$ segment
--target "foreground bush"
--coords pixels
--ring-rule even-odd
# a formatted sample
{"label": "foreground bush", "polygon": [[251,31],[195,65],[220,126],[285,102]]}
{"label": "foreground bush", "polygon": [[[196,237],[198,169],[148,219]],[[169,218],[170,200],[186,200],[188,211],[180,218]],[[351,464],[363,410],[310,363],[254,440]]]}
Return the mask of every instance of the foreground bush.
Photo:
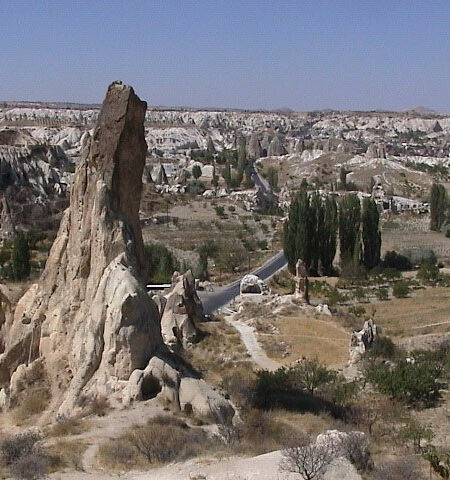
{"label": "foreground bush", "polygon": [[115,467],[130,468],[140,463],[163,464],[175,461],[180,461],[197,456],[206,452],[215,450],[220,443],[218,439],[210,436],[203,430],[196,428],[191,428],[185,423],[173,417],[165,416],[158,416],[149,420],[148,425],[138,425],[134,426],[114,443],[102,445],[99,451],[99,460],[105,466],[110,468],[112,463]]}
{"label": "foreground bush", "polygon": [[27,480],[33,480],[43,478],[47,475],[49,462],[47,457],[37,443],[41,440],[41,436],[35,433],[28,432],[7,437],[0,445],[0,450],[3,464],[8,467],[13,475],[17,478]]}

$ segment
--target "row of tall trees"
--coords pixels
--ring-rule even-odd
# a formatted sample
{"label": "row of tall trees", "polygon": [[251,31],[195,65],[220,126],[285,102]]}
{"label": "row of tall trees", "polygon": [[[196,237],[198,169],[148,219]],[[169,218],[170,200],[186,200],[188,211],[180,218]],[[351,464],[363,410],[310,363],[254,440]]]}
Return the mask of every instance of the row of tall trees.
{"label": "row of tall trees", "polygon": [[290,270],[294,272],[297,259],[302,258],[309,271],[316,273],[321,272],[326,275],[332,274],[333,262],[336,252],[336,237],[338,225],[337,204],[331,196],[323,197],[316,193],[309,195],[303,187],[293,201],[290,208],[288,220],[285,225],[284,238],[284,251]]}
{"label": "row of tall trees", "polygon": [[309,195],[303,184],[301,189],[291,204],[284,232],[284,250],[290,271],[294,272],[296,263],[300,257],[304,262],[310,273],[328,275],[333,274],[333,263],[337,248],[337,238],[339,234],[341,265],[362,264],[369,269],[375,267],[380,261],[381,237],[379,226],[379,214],[377,206],[371,198],[364,199],[362,206],[358,197],[353,194],[346,195],[338,204],[331,195],[322,196],[315,192]]}

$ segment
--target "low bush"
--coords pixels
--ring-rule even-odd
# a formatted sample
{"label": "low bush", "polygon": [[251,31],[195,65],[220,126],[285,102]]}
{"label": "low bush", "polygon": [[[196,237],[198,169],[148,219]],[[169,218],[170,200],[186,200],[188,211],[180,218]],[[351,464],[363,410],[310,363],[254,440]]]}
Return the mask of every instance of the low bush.
{"label": "low bush", "polygon": [[17,478],[27,480],[35,480],[46,477],[49,463],[48,458],[40,448],[39,443],[42,438],[39,434],[31,432],[27,432],[10,436],[6,438],[1,442],[0,447],[1,456],[3,464],[8,467],[12,474]]}
{"label": "low bush", "polygon": [[404,271],[411,270],[413,266],[410,260],[407,256],[399,254],[395,251],[388,251],[385,255],[383,260],[382,265],[385,268],[395,269],[399,271]]}
{"label": "low bush", "polygon": [[399,281],[394,284],[393,289],[393,295],[397,298],[405,298],[409,295],[410,291],[410,288],[408,283],[403,281]]}
{"label": "low bush", "polygon": [[389,298],[388,289],[383,287],[381,288],[379,288],[376,292],[378,300],[383,301],[387,301]]}
{"label": "low bush", "polygon": [[378,465],[375,469],[373,475],[374,480],[425,480],[425,476],[423,475],[416,459],[414,458],[397,458],[399,459],[385,461],[384,463]]}
{"label": "low bush", "polygon": [[32,453],[21,457],[15,462],[11,465],[10,470],[14,477],[18,479],[25,480],[36,480],[41,479],[46,477],[48,472],[49,462],[48,458],[42,455],[36,453]]}
{"label": "low bush", "polygon": [[373,342],[369,349],[367,353],[368,357],[376,359],[380,359],[391,360],[397,356],[398,352],[398,348],[390,338],[386,336],[378,335]]}
{"label": "low bush", "polygon": [[433,404],[440,396],[440,391],[443,385],[440,379],[442,371],[441,365],[437,362],[427,360],[414,362],[406,360],[400,360],[396,365],[392,366],[376,361],[369,364],[366,368],[365,374],[366,380],[376,386],[381,393],[388,395],[392,398],[411,405],[421,405],[428,406]]}
{"label": "low bush", "polygon": [[43,412],[47,406],[49,399],[49,392],[45,389],[38,388],[40,389],[31,390],[22,398],[18,406],[13,410],[12,415],[13,419],[17,424],[21,424],[32,416],[39,414]]}

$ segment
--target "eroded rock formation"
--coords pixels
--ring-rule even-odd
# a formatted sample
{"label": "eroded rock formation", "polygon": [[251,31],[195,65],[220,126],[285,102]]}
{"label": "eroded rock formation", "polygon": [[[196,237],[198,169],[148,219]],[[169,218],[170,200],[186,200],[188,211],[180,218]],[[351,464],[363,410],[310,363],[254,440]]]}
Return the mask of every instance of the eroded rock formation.
{"label": "eroded rock formation", "polygon": [[138,213],[142,184],[141,180],[147,147],[145,142],[143,124],[146,106],[135,94],[132,88],[114,82],[108,90],[93,138],[76,172],[70,198],[70,206],[64,214],[57,237],[50,252],[45,269],[38,283],[32,286],[19,302],[15,311],[13,326],[5,337],[5,351],[0,360],[0,368],[3,381],[11,376],[19,365],[43,356],[50,379],[54,401],[64,411],[72,410],[84,389],[94,394],[107,394],[118,389],[121,382],[126,381],[134,369],[144,367],[160,343],[158,311],[140,281],[144,266],[144,253]]}
{"label": "eroded rock formation", "polygon": [[363,327],[360,331],[354,331],[351,336],[349,350],[349,363],[354,364],[358,362],[366,351],[371,346],[377,335],[377,327],[374,323],[372,319],[368,319],[370,320],[365,321]]}
{"label": "eroded rock formation", "polygon": [[[160,328],[160,314],[156,305],[147,293],[143,281],[146,265],[138,213],[142,187],[142,176],[147,148],[144,132],[145,103],[138,98],[131,87],[115,82],[109,88],[92,139],[77,168],[70,196],[70,206],[65,212],[42,276],[25,294],[16,305],[11,327],[1,333],[4,350],[0,357],[0,383],[8,390],[19,381],[26,363],[42,362],[50,385],[52,402],[50,409],[66,415],[73,414],[83,396],[104,396],[129,399],[144,395],[137,388],[147,386],[134,380],[148,367],[158,377],[161,393],[179,405],[182,380],[186,375],[203,387],[202,381],[194,377],[185,366],[178,369],[162,339]],[[176,382],[164,373],[171,367],[176,373]],[[210,397],[219,396],[206,385]],[[164,367],[156,370],[155,363]]]}
{"label": "eroded rock formation", "polygon": [[164,341],[170,348],[174,349],[192,342],[196,340],[197,334],[196,323],[203,319],[203,306],[196,292],[195,285],[195,279],[190,270],[184,274],[174,273],[172,280],[172,287],[170,292],[165,296],[161,319],[161,330]]}

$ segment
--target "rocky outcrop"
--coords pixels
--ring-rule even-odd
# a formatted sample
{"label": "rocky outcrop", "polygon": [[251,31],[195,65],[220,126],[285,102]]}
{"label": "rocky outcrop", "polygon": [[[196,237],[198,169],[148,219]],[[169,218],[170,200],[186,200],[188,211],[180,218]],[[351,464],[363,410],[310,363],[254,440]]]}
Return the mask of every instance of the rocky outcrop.
{"label": "rocky outcrop", "polygon": [[281,138],[278,135],[274,137],[270,143],[267,154],[269,156],[278,156],[285,155],[287,152],[284,146]]}
{"label": "rocky outcrop", "polygon": [[70,198],[70,206],[64,214],[57,237],[50,252],[45,269],[38,283],[32,286],[19,302],[15,310],[14,323],[4,339],[5,350],[0,359],[0,373],[3,381],[11,377],[20,364],[43,356],[51,385],[54,407],[65,413],[73,410],[84,391],[94,395],[107,395],[120,389],[121,382],[126,382],[134,369],[143,368],[162,342],[159,330],[159,314],[140,280],[145,268],[143,244],[138,215],[146,150],[143,125],[146,106],[135,94],[132,88],[114,82],[108,90],[92,141],[76,172]]}
{"label": "rocky outcrop", "polygon": [[257,275],[251,274],[246,274],[242,279],[240,285],[240,294],[266,294],[269,290],[266,284]]}
{"label": "rocky outcrop", "polygon": [[377,335],[377,327],[374,323],[372,319],[370,319],[366,321],[365,320],[363,328],[359,331],[354,331],[351,336],[349,348],[349,363],[354,364],[358,362],[366,351],[371,346],[375,339]]}
{"label": "rocky outcrop", "polygon": [[263,153],[261,145],[257,134],[256,133],[252,133],[249,140],[246,145],[247,153],[248,157],[252,159],[258,159],[263,156]]}
{"label": "rocky outcrop", "polygon": [[309,282],[307,269],[305,264],[303,260],[299,259],[296,265],[296,279],[295,277],[296,284],[295,293],[295,297],[299,299],[304,303],[309,304]]}
{"label": "rocky outcrop", "polygon": [[368,158],[386,158],[386,146],[380,143],[372,143],[374,144],[370,144],[368,148],[367,147],[366,156]]}
{"label": "rocky outcrop", "polygon": [[155,167],[151,173],[151,176],[155,184],[162,185],[168,184],[168,178],[163,165],[159,164],[156,168]]}
{"label": "rocky outcrop", "polygon": [[216,150],[213,142],[211,138],[212,137],[208,137],[207,141],[207,145],[206,149],[208,153],[215,154],[216,152]]}
{"label": "rocky outcrop", "polygon": [[[82,398],[103,396],[127,402],[148,395],[157,384],[164,399],[179,405],[182,380],[187,376],[200,385],[203,381],[194,377],[187,366],[178,365],[163,342],[160,327],[160,312],[146,290],[144,283],[146,264],[138,214],[142,187],[142,176],[147,150],[143,127],[146,105],[135,94],[131,87],[115,82],[109,88],[91,141],[76,171],[71,191],[69,208],[65,211],[57,237],[52,247],[43,273],[38,282],[29,289],[17,304],[11,326],[1,329],[3,352],[0,356],[0,382],[10,394],[15,393],[29,367],[39,362],[45,370],[51,392],[50,410],[69,416],[75,413]],[[222,401],[199,386],[204,398],[196,397],[192,410],[203,408],[206,397],[211,399],[210,412]]]}
{"label": "rocky outcrop", "polygon": [[164,305],[161,301],[161,332],[165,343],[172,349],[176,349],[196,340],[197,334],[196,323],[203,320],[203,306],[196,292],[195,285],[195,279],[190,270],[184,274],[180,274],[176,271],[173,275],[171,291],[166,295]]}

